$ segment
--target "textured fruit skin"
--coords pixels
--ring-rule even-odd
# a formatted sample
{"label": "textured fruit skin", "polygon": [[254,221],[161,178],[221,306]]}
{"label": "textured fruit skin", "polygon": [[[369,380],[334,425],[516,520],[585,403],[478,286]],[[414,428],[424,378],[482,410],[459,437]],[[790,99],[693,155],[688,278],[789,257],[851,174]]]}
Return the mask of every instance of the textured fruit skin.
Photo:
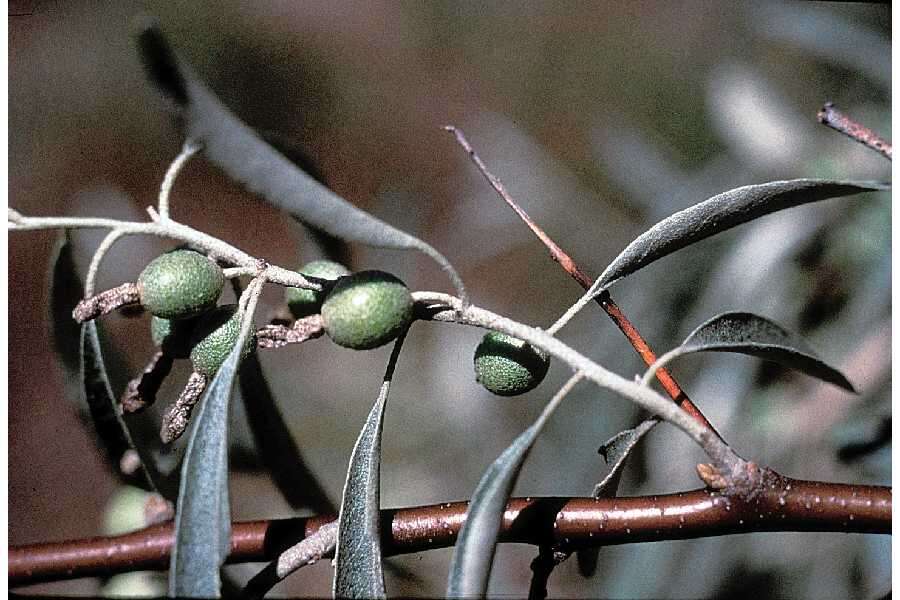
{"label": "textured fruit skin", "polygon": [[[192,335],[190,357],[194,370],[208,376],[213,376],[218,369],[227,358],[240,334],[240,324],[236,304],[221,306],[201,317]],[[253,347],[254,335],[249,335],[242,355],[246,356]]]}
{"label": "textured fruit skin", "polygon": [[403,282],[391,274],[379,271],[361,271],[350,276],[341,278],[332,289],[323,303],[321,310],[325,331],[336,344],[349,348],[362,350],[376,348],[397,338],[411,324],[413,317],[413,300],[409,290]]}
{"label": "textured fruit skin", "polygon": [[191,348],[190,343],[193,330],[197,324],[198,319],[194,318],[179,320],[173,320],[161,318],[154,315],[151,319],[151,336],[154,344],[166,354],[174,358],[183,359],[189,356]]}
{"label": "textured fruit skin", "polygon": [[539,385],[547,374],[549,367],[549,356],[523,341],[499,332],[492,331],[485,335],[475,352],[474,361],[476,380],[488,390],[500,396],[514,396],[530,391]]}
{"label": "textured fruit skin", "polygon": [[[292,315],[297,319],[319,313],[325,296],[324,292],[318,292],[311,290],[290,287],[285,289],[285,297]],[[317,260],[308,263],[299,269],[300,274],[333,281],[342,276],[349,275],[350,271],[341,264],[327,260]]]}
{"label": "textured fruit skin", "polygon": [[225,279],[221,268],[202,254],[188,250],[176,250],[162,255],[150,262],[140,274],[137,284],[139,288],[142,306],[152,314],[167,319],[183,319],[196,316],[214,307],[221,293]]}

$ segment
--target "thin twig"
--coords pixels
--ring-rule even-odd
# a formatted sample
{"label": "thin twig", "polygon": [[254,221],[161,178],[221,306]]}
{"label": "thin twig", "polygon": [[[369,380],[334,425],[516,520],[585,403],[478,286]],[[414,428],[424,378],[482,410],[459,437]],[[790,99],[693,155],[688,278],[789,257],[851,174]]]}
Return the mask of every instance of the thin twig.
{"label": "thin twig", "polygon": [[[8,231],[32,231],[48,229],[105,229],[120,230],[122,235],[152,235],[187,242],[210,255],[235,265],[248,268],[255,272],[259,270],[258,259],[239,249],[217,238],[170,219],[165,221],[137,222],[122,221],[114,219],[74,217],[27,217],[10,209],[8,220]],[[266,268],[267,281],[285,286],[321,291],[323,286],[295,271],[269,264]]]}
{"label": "thin twig", "polygon": [[533,573],[529,588],[528,600],[546,600],[548,593],[548,584],[550,576],[555,568],[557,566],[569,558],[572,552],[566,552],[549,545],[540,545],[538,556],[533,560],[530,566]]}
{"label": "thin twig", "polygon": [[243,591],[243,597],[247,600],[261,598],[277,584],[291,574],[303,567],[314,564],[323,558],[333,556],[337,541],[338,524],[336,520],[321,526],[312,534],[281,553],[278,557],[252,578],[248,582]]}
{"label": "thin twig", "polygon": [[118,240],[126,234],[122,230],[114,229],[108,233],[106,237],[101,242],[93,256],[85,278],[85,297],[91,297],[94,293],[96,276],[99,270],[100,264],[107,253]]}
{"label": "thin twig", "polygon": [[132,282],[127,282],[95,295],[87,297],[80,301],[72,311],[73,319],[80,324],[109,313],[119,308],[140,303],[140,294],[138,286]]}
{"label": "thin twig", "polygon": [[188,138],[184,143],[181,151],[169,167],[162,182],[158,200],[158,215],[160,220],[169,220],[169,197],[176,178],[186,162],[197,152],[202,148],[202,144],[195,140]]}
{"label": "thin twig", "polygon": [[277,324],[267,325],[256,331],[257,346],[261,348],[279,348],[289,344],[296,344],[320,337],[325,333],[321,315],[316,314],[295,321],[290,327]]}
{"label": "thin twig", "polygon": [[140,375],[129,382],[120,399],[120,403],[125,413],[135,413],[143,410],[154,403],[158,392],[165,379],[171,371],[173,364],[173,358],[161,350],[157,350],[151,358]]}
{"label": "thin twig", "polygon": [[729,481],[739,489],[749,493],[759,485],[759,470],[736,454],[725,442],[679,407],[653,390],[615,374],[592,361],[546,332],[511,320],[476,306],[463,309],[459,300],[451,295],[434,292],[414,292],[413,297],[419,305],[420,317],[446,322],[454,322],[499,331],[520,339],[566,363],[575,370],[582,370],[586,377],[601,387],[619,394],[683,430],[705,451],[719,471],[729,476]]}
{"label": "thin twig", "polygon": [[[593,284],[593,280],[582,271],[571,256],[559,247],[511,196],[498,178],[489,171],[484,163],[468,141],[461,130],[453,126],[444,126],[445,130],[453,134],[459,144],[468,154],[475,165],[497,193],[543,243],[548,249],[552,257],[583,289],[588,290]],[[595,299],[622,332],[647,365],[653,364],[657,357],[634,326],[614,302],[607,290]],[[721,439],[722,438],[701,412],[692,402],[667,370],[662,369],[658,374],[659,381],[672,400]]]}
{"label": "thin twig", "polygon": [[892,161],[892,145],[870,129],[850,118],[835,107],[833,103],[827,101],[817,115],[818,121],[823,124],[878,152],[888,159]]}
{"label": "thin twig", "polygon": [[[562,543],[586,547],[706,537],[763,531],[810,531],[889,534],[891,530],[891,489],[887,487],[846,485],[777,478],[751,501],[702,490],[665,495],[627,498],[545,498],[511,499],[505,512],[500,541],[533,544]],[[8,562],[8,581],[10,586],[142,570],[166,570],[174,537],[171,522],[120,536],[94,538],[10,547]],[[385,525],[383,552],[390,556],[453,546],[466,514],[468,502],[456,502],[410,508],[383,510],[381,520]],[[256,562],[276,559],[285,549],[310,536],[336,517],[332,515],[309,518],[233,523],[229,563]]]}

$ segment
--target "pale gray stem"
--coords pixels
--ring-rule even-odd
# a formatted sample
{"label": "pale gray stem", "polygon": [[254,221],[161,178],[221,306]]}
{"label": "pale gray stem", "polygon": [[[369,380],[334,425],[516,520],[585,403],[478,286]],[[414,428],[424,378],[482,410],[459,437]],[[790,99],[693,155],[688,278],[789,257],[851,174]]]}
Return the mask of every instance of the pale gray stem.
{"label": "pale gray stem", "polygon": [[522,324],[475,306],[463,309],[460,300],[450,295],[433,292],[417,292],[412,295],[433,320],[471,325],[502,332],[525,341],[564,362],[575,370],[583,371],[586,377],[601,387],[618,393],[683,430],[702,447],[716,466],[726,473],[734,473],[737,477],[747,471],[746,464],[727,444],[668,399],[648,388],[605,369],[542,330]]}
{"label": "pale gray stem", "polygon": [[162,182],[158,202],[160,220],[169,220],[169,197],[176,178],[186,162],[197,152],[202,148],[201,144],[195,140],[189,138],[184,143],[181,151],[169,167]]}

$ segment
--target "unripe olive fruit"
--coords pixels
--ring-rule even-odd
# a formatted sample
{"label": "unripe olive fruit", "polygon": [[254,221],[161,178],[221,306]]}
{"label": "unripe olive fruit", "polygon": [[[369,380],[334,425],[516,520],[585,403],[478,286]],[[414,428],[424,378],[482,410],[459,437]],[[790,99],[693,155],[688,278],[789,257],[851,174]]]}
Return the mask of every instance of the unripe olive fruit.
{"label": "unripe olive fruit", "polygon": [[379,271],[361,271],[349,276],[340,278],[327,296],[321,308],[325,331],[332,340],[339,345],[354,349],[373,349],[396,339],[411,324],[413,317],[413,300],[409,290],[403,282],[391,274]]}
{"label": "unripe olive fruit", "polygon": [[222,291],[225,280],[222,269],[214,262],[202,254],[189,250],[176,250],[162,255],[150,262],[141,273],[137,281],[141,303],[153,315],[167,319],[183,319],[195,316],[214,307]]}
{"label": "unripe olive fruit", "polygon": [[476,380],[487,389],[495,394],[503,396],[513,396],[525,393],[537,387],[547,374],[549,366],[549,356],[520,339],[498,332],[493,331],[486,334],[476,349],[474,357]]}
{"label": "unripe olive fruit", "polygon": [[[299,319],[310,315],[319,313],[325,296],[324,293],[306,289],[288,287],[285,291],[285,297],[291,312],[295,318]],[[341,264],[327,260],[317,260],[308,263],[298,270],[300,274],[328,280],[335,280],[342,276],[349,275],[350,271]]]}
{"label": "unripe olive fruit", "polygon": [[154,315],[151,319],[151,336],[154,344],[166,354],[174,358],[183,359],[189,356],[191,348],[190,344],[192,332],[198,322],[197,318],[174,320],[161,318]]}
{"label": "unripe olive fruit", "polygon": [[[227,358],[240,334],[240,322],[237,306],[232,304],[220,306],[201,317],[192,335],[190,358],[195,371],[211,377]],[[246,356],[251,350],[255,337],[251,334],[248,338],[242,356]]]}

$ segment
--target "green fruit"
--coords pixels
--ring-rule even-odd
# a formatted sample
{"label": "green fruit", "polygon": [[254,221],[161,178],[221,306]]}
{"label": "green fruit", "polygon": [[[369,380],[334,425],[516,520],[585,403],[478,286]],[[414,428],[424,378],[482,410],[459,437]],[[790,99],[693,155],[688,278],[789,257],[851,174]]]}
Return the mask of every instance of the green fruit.
{"label": "green fruit", "polygon": [[214,307],[221,293],[225,280],[222,270],[216,263],[199,253],[188,250],[176,250],[162,255],[149,263],[141,273],[137,281],[142,305],[152,314],[167,319],[183,319],[195,316]]}
{"label": "green fruit", "polygon": [[154,344],[162,349],[164,353],[174,358],[183,359],[188,357],[191,349],[190,342],[193,330],[197,323],[197,319],[170,320],[161,318],[154,315],[151,319],[151,336]]}
{"label": "green fruit", "polygon": [[[237,305],[222,305],[200,318],[192,337],[190,356],[194,370],[208,376],[212,377],[226,359],[236,343],[240,333],[240,322],[237,311]],[[246,356],[253,347],[254,337],[251,333],[248,337],[242,356]]]}
{"label": "green fruit", "polygon": [[474,360],[476,380],[487,389],[495,394],[503,396],[512,396],[522,394],[531,390],[538,386],[547,374],[549,366],[549,356],[524,341],[502,333],[493,331],[486,334],[476,350]]}
{"label": "green fruit", "polygon": [[[311,290],[290,287],[285,290],[286,300],[293,316],[299,319],[310,315],[319,313],[325,296],[325,292],[318,292]],[[333,281],[342,276],[349,275],[350,271],[341,264],[327,260],[317,260],[308,263],[299,270],[300,274]]]}
{"label": "green fruit", "polygon": [[413,299],[405,284],[391,274],[379,271],[363,271],[339,279],[326,298],[321,309],[325,331],[333,341],[339,345],[354,349],[372,349],[392,341],[408,328],[413,318]]}

